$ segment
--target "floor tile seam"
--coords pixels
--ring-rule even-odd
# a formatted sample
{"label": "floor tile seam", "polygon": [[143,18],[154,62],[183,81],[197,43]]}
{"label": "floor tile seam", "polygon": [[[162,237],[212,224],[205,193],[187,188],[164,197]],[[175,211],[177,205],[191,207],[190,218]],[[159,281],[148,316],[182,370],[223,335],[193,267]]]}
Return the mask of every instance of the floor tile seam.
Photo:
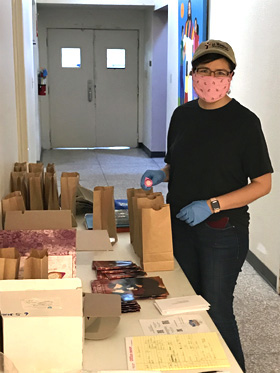
{"label": "floor tile seam", "polygon": [[160,167],[158,163],[156,162],[154,158],[151,158],[153,162],[154,162],[157,167]]}
{"label": "floor tile seam", "polygon": [[109,186],[109,184],[104,171],[102,167],[101,163],[98,156],[98,151],[96,156],[98,163],[98,164],[100,168],[102,174],[106,182],[107,186]]}

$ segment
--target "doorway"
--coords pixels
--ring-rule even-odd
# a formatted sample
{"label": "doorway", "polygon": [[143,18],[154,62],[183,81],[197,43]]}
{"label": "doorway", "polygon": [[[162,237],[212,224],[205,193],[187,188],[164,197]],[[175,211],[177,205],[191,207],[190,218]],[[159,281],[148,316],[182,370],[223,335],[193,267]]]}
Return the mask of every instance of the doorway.
{"label": "doorway", "polygon": [[138,30],[103,30],[81,29],[67,29],[49,28],[48,33],[49,98],[50,110],[50,139],[52,148],[81,147],[122,146],[137,147],[138,141]]}

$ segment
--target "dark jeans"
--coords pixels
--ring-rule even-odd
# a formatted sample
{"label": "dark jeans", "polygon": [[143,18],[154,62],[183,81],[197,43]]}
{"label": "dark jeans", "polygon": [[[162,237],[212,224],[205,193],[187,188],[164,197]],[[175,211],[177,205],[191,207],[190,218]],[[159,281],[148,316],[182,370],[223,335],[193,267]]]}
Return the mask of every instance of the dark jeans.
{"label": "dark jeans", "polygon": [[239,273],[247,255],[249,243],[248,234],[248,230],[234,226],[229,222],[225,228],[212,228],[205,221],[196,226],[192,227],[181,221],[176,218],[172,218],[172,226],[174,255],[194,289],[196,293],[202,295],[210,304],[209,314],[241,368],[245,373],[245,364],[237,326],[233,310],[233,293]]}

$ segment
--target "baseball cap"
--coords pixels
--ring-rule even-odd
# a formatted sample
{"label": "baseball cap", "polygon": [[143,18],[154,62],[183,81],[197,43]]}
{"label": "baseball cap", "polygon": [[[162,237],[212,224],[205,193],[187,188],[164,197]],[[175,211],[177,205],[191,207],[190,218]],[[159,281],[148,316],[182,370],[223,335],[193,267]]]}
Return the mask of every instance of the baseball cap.
{"label": "baseball cap", "polygon": [[193,62],[200,57],[207,54],[214,53],[219,54],[225,57],[226,57],[236,65],[236,62],[234,52],[231,46],[227,43],[219,40],[214,40],[212,39],[207,41],[200,43],[195,52],[193,56],[192,62]]}

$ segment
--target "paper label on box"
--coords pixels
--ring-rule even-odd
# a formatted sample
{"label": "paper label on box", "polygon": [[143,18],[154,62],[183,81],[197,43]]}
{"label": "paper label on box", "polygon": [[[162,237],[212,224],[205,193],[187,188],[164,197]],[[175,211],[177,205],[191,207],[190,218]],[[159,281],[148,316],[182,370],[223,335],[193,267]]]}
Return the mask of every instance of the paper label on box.
{"label": "paper label on box", "polygon": [[21,303],[23,310],[30,310],[41,309],[39,310],[45,309],[43,310],[52,309],[62,309],[61,298],[57,297],[53,298],[26,298],[22,300],[21,299]]}

